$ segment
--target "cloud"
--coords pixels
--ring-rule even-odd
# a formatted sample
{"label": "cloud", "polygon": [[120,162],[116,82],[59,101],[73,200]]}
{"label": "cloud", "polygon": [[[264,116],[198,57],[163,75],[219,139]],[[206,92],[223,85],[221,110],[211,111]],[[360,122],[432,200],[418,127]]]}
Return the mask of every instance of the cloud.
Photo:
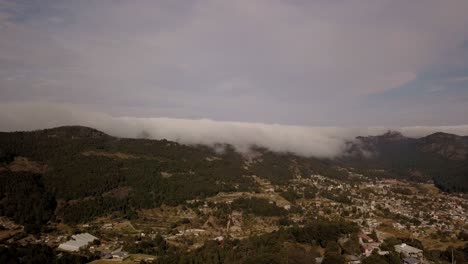
{"label": "cloud", "polygon": [[[416,80],[420,73],[443,60],[446,54],[458,49],[466,39],[468,31],[467,1],[447,0],[427,0],[423,5],[401,1],[386,0],[332,1],[289,1],[265,0],[223,1],[205,0],[185,2],[171,1],[24,1],[13,7],[13,1],[0,1],[11,6],[0,13],[0,101],[53,101],[87,105],[96,110],[121,114],[126,113],[141,116],[206,117],[214,119],[304,124],[327,123],[341,124],[349,120],[363,119],[369,123],[369,110],[380,113],[375,119],[385,122],[392,121],[399,116],[379,109],[363,109],[362,102],[367,95],[391,90]],[[448,109],[436,123],[451,115]],[[343,117],[343,112],[351,113],[349,117]],[[418,121],[419,114],[409,121]]]}
{"label": "cloud", "polygon": [[150,139],[166,139],[184,144],[200,144],[212,146],[218,143],[232,144],[239,152],[246,152],[253,145],[264,147],[277,152],[291,152],[304,156],[327,157],[334,157],[342,153],[346,141],[354,140],[356,136],[379,135],[390,129],[398,130],[411,137],[419,137],[440,131],[462,135],[468,135],[468,125],[432,127],[422,126],[393,128],[379,127],[363,127],[359,128],[290,126],[275,124],[215,121],[207,119],[144,118],[130,117],[114,117],[104,113],[86,111],[83,107],[60,104],[34,103],[22,104],[0,104],[0,131],[32,130],[67,125],[80,125],[92,127],[114,136],[135,138],[140,136],[143,131]]}
{"label": "cloud", "polygon": [[468,81],[468,76],[464,76],[460,77],[456,77],[448,79],[448,81],[453,82],[464,82]]}

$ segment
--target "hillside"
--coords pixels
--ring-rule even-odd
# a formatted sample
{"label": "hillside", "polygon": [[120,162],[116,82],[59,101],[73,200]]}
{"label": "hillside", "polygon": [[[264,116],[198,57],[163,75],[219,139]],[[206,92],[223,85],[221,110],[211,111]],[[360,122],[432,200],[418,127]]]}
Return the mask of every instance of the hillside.
{"label": "hillside", "polygon": [[[38,200],[44,200],[44,212],[49,212],[54,203],[49,202],[51,196],[55,198],[57,206],[55,215],[59,220],[70,223],[84,222],[99,216],[117,212],[127,218],[135,217],[137,210],[165,205],[174,206],[189,200],[207,198],[223,192],[256,192],[261,186],[251,175],[255,175],[275,185],[287,186],[295,177],[315,174],[348,182],[359,182],[358,178],[351,176],[350,170],[379,178],[391,177],[425,182],[432,179],[442,190],[467,192],[468,188],[468,165],[466,155],[467,138],[439,133],[419,139],[406,138],[394,132],[374,137],[359,137],[357,143],[350,143],[348,155],[336,160],[327,160],[301,157],[286,153],[275,153],[256,147],[251,154],[243,156],[227,145],[219,145],[225,149],[221,153],[205,146],[187,146],[164,140],[130,139],[116,138],[91,128],[72,126],[29,132],[0,133],[0,179],[3,186],[22,186],[21,181],[31,181],[44,190]],[[31,222],[39,224],[50,218],[49,214],[45,216],[32,216]],[[15,205],[1,206],[12,215]]]}
{"label": "hillside", "polygon": [[[465,258],[462,254],[465,239],[467,201],[462,195],[442,193],[431,184],[419,184],[430,180],[433,168],[462,172],[460,179],[449,173],[439,184],[453,184],[453,180],[460,180],[463,187],[464,170],[457,171],[453,164],[464,163],[463,154],[466,138],[441,133],[418,139],[411,139],[394,132],[374,137],[362,137],[349,144],[348,153],[334,160],[299,157],[290,153],[275,153],[255,146],[249,154],[238,154],[231,146],[221,145],[211,148],[204,146],[187,146],[164,140],[130,139],[117,138],[87,127],[61,127],[52,129],[29,132],[0,133],[0,255],[15,259],[23,255],[45,258],[72,258],[77,263],[85,263],[101,257],[101,253],[122,250],[130,253],[128,261],[143,258],[153,259],[152,263],[315,263],[314,258],[323,257],[325,263],[345,263],[349,255],[355,255],[365,263],[399,263],[400,255],[393,251],[393,245],[404,242],[424,249],[427,257],[436,260],[448,260],[446,253],[454,249],[460,264]],[[81,251],[68,254],[55,249],[71,235],[78,232],[88,232],[100,238],[100,242]],[[391,251],[389,255],[365,255],[365,248],[371,246],[376,250]],[[370,236],[379,242],[361,242],[359,237]],[[110,260],[100,259],[92,263],[114,263]],[[44,246],[36,249],[37,240]],[[428,210],[420,211],[422,205]]]}
{"label": "hillside", "polygon": [[349,144],[349,151],[348,155],[339,159],[344,164],[360,169],[368,173],[418,181],[422,181],[433,180],[436,185],[444,191],[455,192],[468,192],[468,137],[438,132],[422,138],[411,138],[405,137],[397,132],[390,131],[380,136],[358,137],[356,141]]}
{"label": "hillside", "polygon": [[[327,163],[322,161],[272,153],[265,150],[257,150],[261,154],[261,162],[254,161],[247,166],[244,157],[228,146],[224,146],[224,152],[216,152],[211,148],[203,146],[187,146],[164,140],[126,139],[112,137],[94,129],[75,126],[28,132],[0,133],[0,161],[2,165],[0,174],[34,174],[47,190],[48,194],[53,194],[58,203],[57,216],[65,222],[82,222],[110,212],[119,211],[131,218],[137,209],[158,207],[163,204],[170,205],[178,205],[188,200],[213,196],[220,192],[245,191],[254,191],[259,187],[250,175],[256,174],[270,180],[276,184],[283,184],[293,177],[293,171],[309,175],[313,169],[331,177],[346,177],[343,173],[333,168]],[[5,181],[9,176],[3,176]]]}

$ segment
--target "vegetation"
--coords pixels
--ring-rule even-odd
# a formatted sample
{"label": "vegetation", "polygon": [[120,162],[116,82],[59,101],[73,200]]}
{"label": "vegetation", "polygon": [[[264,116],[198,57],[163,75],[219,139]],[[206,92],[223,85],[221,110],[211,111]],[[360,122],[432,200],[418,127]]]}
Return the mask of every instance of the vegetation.
{"label": "vegetation", "polygon": [[18,223],[24,225],[27,232],[34,233],[40,232],[43,225],[49,221],[53,216],[56,205],[55,199],[52,194],[46,191],[42,181],[41,175],[22,172],[1,171],[0,174],[0,215],[5,215]]}
{"label": "vegetation", "polygon": [[[443,167],[459,164],[463,170],[465,161],[419,151],[420,143],[411,140],[393,143],[381,142],[377,144],[380,155],[365,163],[357,156],[331,160],[299,157],[289,153],[275,153],[262,149],[255,149],[261,154],[248,162],[230,146],[220,145],[223,151],[219,152],[203,146],[186,146],[164,140],[126,139],[114,138],[95,130],[81,127],[63,127],[43,131],[0,133],[0,214],[24,226],[27,233],[40,233],[47,222],[74,224],[87,222],[104,215],[133,219],[141,215],[139,220],[159,222],[159,215],[143,216],[147,208],[159,208],[164,216],[166,208],[184,211],[183,217],[163,219],[161,227],[173,234],[179,230],[187,228],[222,228],[236,216],[232,211],[242,211],[245,223],[258,216],[273,218],[261,219],[281,229],[271,233],[253,236],[240,240],[226,238],[222,241],[208,241],[201,248],[194,236],[187,236],[185,242],[175,246],[166,242],[161,236],[118,236],[123,242],[123,249],[132,253],[158,256],[156,263],[313,263],[316,256],[324,255],[323,263],[346,263],[344,255],[358,255],[363,252],[357,236],[359,225],[341,220],[339,215],[369,218],[369,213],[356,209],[363,201],[347,191],[365,178],[358,175],[361,171],[376,178],[387,177],[424,181],[437,178],[432,164],[425,167],[424,162],[432,162]],[[80,256],[56,258],[53,251],[45,246],[29,246],[9,245],[0,247],[0,263],[39,263],[46,258],[52,263],[89,261]],[[420,240],[404,238],[387,238],[380,249],[392,252],[384,257],[375,253],[363,259],[363,263],[400,264],[400,256],[394,253],[394,245],[404,243],[424,249]],[[424,251],[428,259],[445,262],[453,260],[462,263],[467,260],[467,246],[463,247]],[[375,215],[396,220],[400,225],[421,225],[421,216],[406,216],[377,204]],[[415,188],[410,183],[389,189],[400,199],[412,200]],[[318,196],[340,203],[330,206],[312,204],[312,209],[304,209],[303,198],[313,199]],[[363,199],[371,200],[381,193],[371,188],[356,189]],[[274,200],[285,198],[291,205],[288,211],[263,196],[267,193]],[[419,156],[411,160],[409,155],[404,162],[396,154],[403,150]],[[457,231],[458,239],[466,241],[467,235],[465,231]],[[327,215],[325,219],[314,213],[314,209],[319,209]],[[229,203],[225,201],[224,195],[238,198]],[[308,185],[309,180],[320,181],[316,187]],[[325,176],[299,180],[313,174]],[[148,226],[142,225],[145,233],[153,232]],[[352,169],[342,168],[342,164],[356,166]],[[306,217],[298,219],[297,214],[307,212]],[[449,237],[439,232],[432,235]],[[237,192],[214,196],[222,192]],[[260,180],[251,174],[268,181]]]}
{"label": "vegetation", "polygon": [[[92,129],[80,127],[63,127],[54,129],[30,132],[0,133],[0,148],[5,165],[18,156],[25,157],[45,165],[47,169],[42,178],[44,188],[57,199],[65,202],[59,209],[59,218],[70,223],[84,222],[101,215],[117,212],[129,218],[133,217],[135,210],[143,208],[154,208],[163,204],[172,205],[182,204],[187,200],[211,196],[221,192],[254,190],[256,186],[252,178],[243,176],[247,174],[242,165],[242,157],[231,148],[227,146],[222,154],[215,153],[211,148],[199,146],[195,147],[181,145],[164,140],[122,139],[111,137]],[[123,188],[129,191],[122,194],[117,191]],[[15,195],[19,196],[24,192],[19,192]]]}
{"label": "vegetation", "polygon": [[425,255],[428,260],[435,261],[443,261],[447,263],[467,263],[468,261],[468,243],[461,247],[455,248],[451,246],[447,248],[448,249],[442,251],[440,250],[432,250],[428,251]]}
{"label": "vegetation", "polygon": [[[307,251],[298,245],[305,244],[313,245],[324,244],[330,248],[334,245],[339,248],[338,239],[341,237],[354,234],[358,231],[358,227],[353,223],[342,221],[333,221],[319,220],[310,223],[303,227],[297,227],[289,228],[258,236],[254,236],[241,240],[227,240],[220,243],[213,241],[206,242],[203,247],[191,252],[175,252],[169,253],[157,259],[156,263],[160,264],[165,263],[263,263],[314,263],[314,258],[319,255],[312,251]],[[343,262],[331,262],[338,259],[344,261],[344,258],[337,252],[328,254],[325,258],[330,263],[345,263]],[[329,252],[333,249],[327,249]]]}
{"label": "vegetation", "polygon": [[0,263],[17,264],[23,263],[34,264],[40,264],[47,263],[60,264],[87,263],[93,260],[98,258],[98,256],[88,256],[74,255],[63,252],[60,257],[49,247],[45,245],[37,244],[30,244],[26,246],[14,244],[9,246],[0,245]]}
{"label": "vegetation", "polygon": [[234,210],[241,210],[247,213],[251,213],[258,216],[281,216],[286,214],[288,212],[284,209],[279,207],[272,203],[268,199],[262,198],[252,197],[250,198],[238,198],[232,202],[231,207]]}
{"label": "vegetation", "polygon": [[[393,132],[388,133],[380,136],[364,137],[360,137],[360,144],[351,145],[349,149],[350,154],[340,159],[343,164],[356,168],[356,170],[368,175],[373,175],[380,178],[382,177],[403,179],[421,182],[433,180],[436,186],[444,191],[451,192],[468,192],[468,158],[465,153],[468,149],[468,137],[464,137],[448,134],[440,133],[436,133],[420,139],[406,138]],[[373,155],[363,155],[362,150]]]}
{"label": "vegetation", "polygon": [[401,264],[402,262],[400,259],[400,258],[399,254],[393,252],[389,254],[382,256],[377,254],[373,254],[370,256],[363,259],[362,264]]}
{"label": "vegetation", "polygon": [[407,195],[412,195],[413,193],[409,188],[399,187],[395,187],[391,189],[391,191],[398,194]]}
{"label": "vegetation", "polygon": [[319,221],[317,222],[313,222],[303,227],[294,227],[289,230],[291,234],[297,242],[306,243],[319,243],[322,247],[326,247],[329,241],[337,241],[342,236],[346,234],[351,234],[359,232],[359,228],[356,224],[343,221],[336,221],[332,222],[324,221]]}
{"label": "vegetation", "polygon": [[321,195],[322,196],[325,198],[329,199],[336,202],[350,205],[351,203],[352,205],[352,201],[347,195],[343,194],[335,194],[331,192],[322,192]]}
{"label": "vegetation", "polygon": [[[335,168],[330,161],[298,157],[291,154],[280,154],[258,149],[263,152],[261,161],[256,161],[249,168],[245,168],[243,157],[230,146],[224,146],[224,151],[219,153],[208,147],[200,146],[186,146],[164,140],[126,139],[112,137],[93,129],[84,127],[61,127],[57,128],[30,132],[0,133],[0,161],[7,169],[0,172],[3,176],[8,171],[8,165],[17,157],[24,157],[39,164],[45,168],[38,188],[43,188],[47,199],[61,201],[57,211],[57,218],[67,223],[81,223],[102,215],[116,214],[131,219],[136,216],[136,211],[140,209],[158,207],[164,204],[172,206],[183,204],[186,200],[199,199],[215,195],[220,192],[245,191],[255,191],[258,187],[253,179],[246,175],[256,175],[268,179],[274,184],[287,184],[294,174],[309,175],[315,173],[334,178],[347,179],[347,173]],[[241,200],[233,206],[244,206],[254,214],[267,215],[283,215],[284,211],[267,204],[264,211],[252,207],[255,202],[266,203],[258,200],[247,205],[245,200]],[[311,197],[315,196],[316,190],[304,190],[304,196]],[[283,195],[290,200],[299,198],[286,191]],[[12,196],[19,200],[22,192],[18,192]],[[36,222],[28,219],[26,222]]]}
{"label": "vegetation", "polygon": [[163,256],[169,254],[175,254],[177,249],[166,242],[162,236],[158,235],[154,239],[148,238],[140,238],[136,241],[130,240],[125,242],[123,249],[129,252],[139,254],[145,254],[150,255]]}
{"label": "vegetation", "polygon": [[273,184],[278,185],[282,185],[286,184],[296,175],[308,176],[312,174],[319,174],[326,177],[345,181],[349,181],[348,173],[337,168],[331,160],[320,159],[309,157],[311,158],[300,157],[290,153],[276,153],[263,149],[258,148],[255,150],[263,153],[260,161],[254,163],[249,169],[249,173],[255,175],[268,179]]}

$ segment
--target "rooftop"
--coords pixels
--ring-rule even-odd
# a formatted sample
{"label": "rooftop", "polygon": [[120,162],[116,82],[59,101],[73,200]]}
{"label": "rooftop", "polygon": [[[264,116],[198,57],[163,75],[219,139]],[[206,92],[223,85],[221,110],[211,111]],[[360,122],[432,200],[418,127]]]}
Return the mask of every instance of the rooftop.
{"label": "rooftop", "polygon": [[399,245],[395,245],[395,250],[398,252],[404,252],[417,254],[422,252],[422,250],[408,245],[404,243],[403,243]]}

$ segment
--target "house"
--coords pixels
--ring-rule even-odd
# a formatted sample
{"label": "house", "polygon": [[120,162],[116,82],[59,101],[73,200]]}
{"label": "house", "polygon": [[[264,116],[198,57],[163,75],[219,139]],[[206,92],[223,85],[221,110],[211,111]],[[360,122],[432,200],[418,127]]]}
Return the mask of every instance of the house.
{"label": "house", "polygon": [[115,251],[111,253],[112,257],[112,259],[119,260],[123,260],[127,258],[128,256],[129,258],[129,256],[128,252],[122,251]]}
{"label": "house", "polygon": [[94,241],[94,240],[98,240],[98,238],[91,235],[92,234],[86,233],[80,233],[82,234],[77,234],[72,236],[72,240],[73,239],[77,241],[81,241],[83,242],[90,243]]}
{"label": "house", "polygon": [[380,243],[361,243],[361,244],[363,251],[363,255],[365,255],[367,257],[371,255],[374,250],[379,250]]}
{"label": "house", "polygon": [[215,237],[213,240],[218,242],[222,242],[224,239],[224,237],[222,236],[217,236],[219,237]]}
{"label": "house", "polygon": [[373,239],[366,234],[360,234],[359,238],[361,243],[370,243],[374,242]]}
{"label": "house", "polygon": [[59,245],[58,248],[60,250],[75,252],[87,248],[92,241],[99,239],[95,237],[88,233],[83,233],[81,234],[77,234],[72,236],[72,239],[66,242]]}
{"label": "house", "polygon": [[409,258],[404,258],[403,261],[403,263],[408,264],[418,264],[422,263],[417,259],[412,257],[407,257]]}
{"label": "house", "polygon": [[403,254],[406,258],[411,258],[409,257],[417,258],[422,256],[423,250],[410,246],[404,243],[402,243],[402,244],[394,246],[396,252],[399,253]]}

